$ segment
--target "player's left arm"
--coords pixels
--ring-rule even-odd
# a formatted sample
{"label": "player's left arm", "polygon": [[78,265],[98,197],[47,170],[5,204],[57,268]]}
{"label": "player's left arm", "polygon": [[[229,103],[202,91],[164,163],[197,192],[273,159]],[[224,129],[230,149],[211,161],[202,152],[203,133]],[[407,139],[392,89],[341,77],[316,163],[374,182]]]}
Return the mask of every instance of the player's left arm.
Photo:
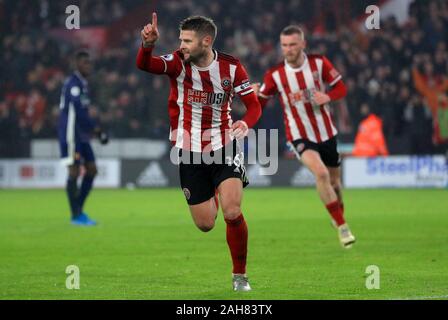
{"label": "player's left arm", "polygon": [[315,91],[313,100],[316,105],[321,105],[344,98],[347,94],[347,90],[345,85],[340,74],[334,67],[330,61],[325,57],[323,57],[322,76],[323,81],[328,84],[332,88],[327,92]]}
{"label": "player's left arm", "polygon": [[263,110],[270,98],[274,96],[274,95],[278,93],[277,87],[273,79],[271,70],[269,70],[265,73],[264,77],[263,82],[262,84],[258,83],[252,84],[252,87],[260,103],[262,110]]}
{"label": "player's left arm", "polygon": [[261,116],[261,106],[255,93],[251,85],[246,71],[244,67],[239,63],[237,66],[235,73],[234,88],[235,93],[237,93],[244,104],[247,110],[245,115],[242,120],[236,121],[232,126],[232,132],[234,136],[238,139],[240,139],[247,135],[249,128],[252,128],[257,122]]}

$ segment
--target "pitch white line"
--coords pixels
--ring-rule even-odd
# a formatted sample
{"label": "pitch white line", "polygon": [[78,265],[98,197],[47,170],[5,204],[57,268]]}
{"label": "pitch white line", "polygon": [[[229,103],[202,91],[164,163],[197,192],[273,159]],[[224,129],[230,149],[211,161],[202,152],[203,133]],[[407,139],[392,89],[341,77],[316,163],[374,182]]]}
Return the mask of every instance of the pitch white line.
{"label": "pitch white line", "polygon": [[401,297],[388,299],[391,300],[422,300],[439,299],[444,299],[444,298],[448,299],[448,295],[441,295],[437,296],[420,296],[412,297],[403,298]]}

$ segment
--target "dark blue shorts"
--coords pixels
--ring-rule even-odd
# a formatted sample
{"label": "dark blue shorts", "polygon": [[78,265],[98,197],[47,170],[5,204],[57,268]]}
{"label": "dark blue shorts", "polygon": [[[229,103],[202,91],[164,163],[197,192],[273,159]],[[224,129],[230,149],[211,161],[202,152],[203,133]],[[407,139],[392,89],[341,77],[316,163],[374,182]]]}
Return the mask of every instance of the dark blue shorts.
{"label": "dark blue shorts", "polygon": [[59,141],[62,162],[66,165],[74,165],[74,164],[78,165],[82,163],[95,162],[95,158],[93,150],[89,142],[75,142],[74,145],[70,144],[65,141]]}

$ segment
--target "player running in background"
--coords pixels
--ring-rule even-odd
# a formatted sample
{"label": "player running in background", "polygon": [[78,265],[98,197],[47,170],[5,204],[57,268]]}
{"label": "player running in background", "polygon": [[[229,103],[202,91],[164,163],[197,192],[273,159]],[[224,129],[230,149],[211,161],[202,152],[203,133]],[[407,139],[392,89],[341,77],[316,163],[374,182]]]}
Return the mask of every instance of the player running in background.
{"label": "player running in background", "polygon": [[[91,136],[95,133],[99,138],[101,143],[105,145],[108,141],[108,135],[100,129],[89,115],[89,106],[90,102],[88,94],[88,84],[86,78],[91,74],[92,68],[92,63],[88,53],[84,51],[77,52],[75,58],[76,70],[71,76],[67,78],[62,88],[58,129],[59,142],[62,161],[68,168],[68,177],[66,187],[71,213],[71,223],[77,225],[96,225],[95,221],[90,219],[87,214],[83,211],[84,204],[92,188],[94,179],[97,173],[95,158],[90,142]],[[78,188],[78,179],[80,175],[80,167],[82,163],[85,168],[85,173],[82,179],[81,186]]]}
{"label": "player running in background", "polygon": [[[281,50],[285,60],[266,72],[263,85],[257,84],[252,85],[259,98],[262,108],[266,105],[269,98],[278,93],[283,110],[285,127],[288,143],[295,152],[298,158],[315,176],[317,190],[322,201],[330,214],[337,229],[340,241],[343,247],[348,248],[355,242],[355,238],[352,234],[344,218],[344,207],[342,197],[342,190],[340,164],[340,156],[337,150],[337,143],[336,139],[337,131],[332,121],[328,102],[343,98],[346,94],[346,88],[339,73],[325,56],[317,55],[311,55],[304,52],[306,45],[303,31],[298,26],[287,26],[280,35]],[[332,88],[325,94],[325,83]]]}
{"label": "player running in background", "polygon": [[[226,236],[233,263],[232,284],[235,291],[247,291],[251,290],[246,273],[246,266],[248,231],[241,209],[243,188],[248,184],[243,161],[243,153],[239,149],[237,141],[245,136],[250,128],[254,126],[261,114],[261,107],[250,85],[246,71],[238,59],[213,49],[213,45],[217,32],[216,26],[211,19],[200,16],[189,17],[180,23],[180,48],[172,53],[162,56],[153,56],[153,48],[159,37],[157,22],[157,15],[153,13],[152,22],[144,27],[141,32],[142,44],[138,52],[137,65],[139,69],[155,74],[163,74],[169,77],[171,85],[170,95],[168,99],[168,110],[170,118],[170,139],[173,145],[180,149],[179,155],[182,160],[179,166],[180,182],[195,224],[202,232],[208,232],[214,227],[220,201],[226,225]],[[242,120],[233,123],[230,114],[233,95],[237,93],[247,108],[247,112]],[[209,164],[203,158],[214,154],[220,161]],[[200,161],[188,164],[189,160],[197,159],[199,155]]]}

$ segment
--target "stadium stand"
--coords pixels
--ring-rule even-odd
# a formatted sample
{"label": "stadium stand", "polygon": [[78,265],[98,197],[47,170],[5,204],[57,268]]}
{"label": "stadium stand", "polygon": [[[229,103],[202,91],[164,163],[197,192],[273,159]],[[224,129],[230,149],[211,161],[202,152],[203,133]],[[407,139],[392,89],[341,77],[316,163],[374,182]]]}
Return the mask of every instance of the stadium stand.
{"label": "stadium stand", "polygon": [[[366,5],[376,1],[341,1],[342,5],[326,5],[326,1],[285,1],[273,3],[265,0],[234,0],[230,6],[224,2],[192,1],[154,1],[152,5],[145,1],[36,1],[17,0],[13,1],[0,1],[1,41],[0,70],[0,158],[25,157],[29,155],[30,139],[55,138],[60,90],[63,80],[70,71],[70,56],[79,46],[70,38],[64,37],[66,6],[70,4],[80,4],[82,28],[103,39],[92,49],[95,55],[95,74],[90,80],[93,104],[92,111],[109,131],[112,138],[137,138],[166,139],[168,132],[166,101],[168,87],[160,77],[145,77],[135,67],[135,54],[139,45],[139,31],[155,6],[160,18],[162,37],[156,52],[161,54],[173,51],[178,43],[177,22],[183,17],[193,14],[205,14],[215,19],[220,29],[216,47],[241,58],[246,66],[253,82],[260,81],[266,68],[279,60],[278,33],[286,25],[292,23],[300,24],[306,31],[310,51],[327,55],[343,75],[349,91],[347,99],[333,105],[341,142],[353,143],[359,123],[363,120],[360,107],[365,104],[382,118],[384,134],[390,154],[426,154],[446,151],[446,118],[439,119],[436,103],[447,104],[448,44],[448,4],[444,1],[414,1],[409,8],[409,18],[402,25],[393,17],[382,20],[381,29],[363,32],[359,22]],[[281,110],[273,98],[259,123],[258,128],[282,128]],[[234,112],[236,119],[244,111],[242,105],[237,103]],[[436,98],[428,96],[428,88],[437,87]]]}

